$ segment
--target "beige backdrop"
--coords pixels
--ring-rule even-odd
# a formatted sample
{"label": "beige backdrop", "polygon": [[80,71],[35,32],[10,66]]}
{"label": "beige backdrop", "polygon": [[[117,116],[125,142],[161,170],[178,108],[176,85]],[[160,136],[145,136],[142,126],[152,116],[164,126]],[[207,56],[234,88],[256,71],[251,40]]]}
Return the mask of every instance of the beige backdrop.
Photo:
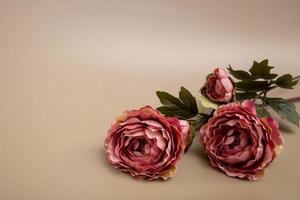
{"label": "beige backdrop", "polygon": [[[166,182],[140,182],[112,168],[106,161],[103,149],[103,141],[107,130],[114,117],[124,110],[138,107],[148,104],[156,106],[158,102],[154,92],[160,88],[176,94],[182,84],[196,95],[203,82],[205,76],[216,66],[225,66],[229,64],[242,68],[248,68],[254,59],[269,58],[278,73],[300,74],[300,1],[264,1],[260,0],[242,1],[190,1],[186,0],[162,1],[134,1],[116,0],[100,1],[77,0],[69,1],[0,0],[0,200],[59,200],[160,199],[284,199],[295,200],[300,198],[300,147],[300,130],[290,125],[294,133],[283,133],[286,141],[284,153],[266,170],[264,179],[258,182],[250,182],[230,178],[210,167],[206,159],[200,155],[200,145],[196,140],[191,150],[180,162],[176,177]],[[300,95],[300,86],[292,91],[277,90],[277,95],[284,97]]]}

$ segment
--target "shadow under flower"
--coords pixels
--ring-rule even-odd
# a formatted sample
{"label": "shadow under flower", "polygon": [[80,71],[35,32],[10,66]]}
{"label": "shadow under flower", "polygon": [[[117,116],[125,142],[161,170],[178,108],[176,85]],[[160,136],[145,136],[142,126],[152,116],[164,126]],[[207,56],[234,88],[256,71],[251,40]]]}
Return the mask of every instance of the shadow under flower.
{"label": "shadow under flower", "polygon": [[104,147],[100,147],[97,151],[99,153],[97,153],[99,160],[106,168],[112,172],[115,172],[116,170],[109,162],[107,158],[107,155],[105,151]]}
{"label": "shadow under flower", "polygon": [[211,168],[211,166],[204,150],[203,146],[200,144],[193,144],[193,145],[189,150],[187,153],[187,154],[191,154],[193,157],[197,157],[198,160],[205,166]]}

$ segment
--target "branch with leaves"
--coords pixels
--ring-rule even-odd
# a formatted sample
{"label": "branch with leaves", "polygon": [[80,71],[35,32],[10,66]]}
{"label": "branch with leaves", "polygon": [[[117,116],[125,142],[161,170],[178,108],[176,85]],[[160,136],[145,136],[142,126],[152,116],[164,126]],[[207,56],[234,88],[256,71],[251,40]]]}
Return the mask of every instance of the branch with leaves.
{"label": "branch with leaves", "polygon": [[236,88],[235,96],[237,101],[242,101],[246,99],[252,99],[255,101],[258,115],[261,117],[267,117],[271,115],[266,108],[271,107],[281,118],[285,119],[299,127],[299,121],[300,117],[298,113],[296,112],[296,108],[292,101],[285,99],[276,97],[276,98],[268,96],[268,93],[272,90],[279,87],[286,89],[292,89],[298,83],[300,76],[293,77],[291,74],[285,74],[281,76],[270,71],[275,67],[269,65],[269,63],[267,59],[260,62],[254,61],[253,65],[249,70],[249,72],[241,70],[234,70],[229,64],[228,71],[233,77],[238,80],[235,84],[235,90]]}
{"label": "branch with leaves", "polygon": [[[164,91],[157,91],[156,93],[162,105],[156,109],[166,116],[177,117],[189,121],[195,131],[199,130],[208,120],[213,114],[214,110],[218,108],[218,106],[235,101],[240,102],[249,99],[253,100],[255,102],[258,116],[263,117],[271,116],[267,109],[271,108],[282,118],[299,127],[299,121],[300,117],[293,102],[299,101],[300,97],[296,97],[291,99],[284,99],[280,97],[270,97],[269,92],[274,89],[278,88],[291,89],[298,83],[300,76],[293,77],[291,74],[286,74],[279,76],[278,74],[271,72],[274,66],[270,66],[268,60],[266,59],[260,62],[254,61],[252,66],[248,71],[240,70],[236,70],[231,66],[227,67],[229,74],[233,77],[226,77],[226,72],[219,69],[214,70],[214,74],[209,74],[202,90],[202,95],[199,99],[201,103],[197,103],[196,99],[186,88],[181,87],[178,98]],[[216,88],[220,90],[220,81],[217,80],[219,79],[224,82],[225,93],[224,96],[230,98],[224,98],[220,95],[223,91],[211,94],[211,88]],[[233,85],[232,89],[228,85],[229,79]],[[218,98],[224,101],[216,101]],[[207,95],[203,94],[204,90]],[[228,94],[229,91],[233,94]],[[197,108],[199,104],[201,107]],[[206,112],[200,111],[198,110],[203,110]]]}
{"label": "branch with leaves", "polygon": [[160,101],[163,106],[161,106],[157,108],[160,112],[166,116],[173,117],[178,117],[176,118],[187,120],[192,126],[195,131],[199,130],[201,126],[207,122],[210,117],[212,113],[200,113],[198,109],[196,98],[192,95],[190,91],[183,87],[181,87],[179,94],[179,98],[176,97],[164,91],[157,91],[156,94]]}

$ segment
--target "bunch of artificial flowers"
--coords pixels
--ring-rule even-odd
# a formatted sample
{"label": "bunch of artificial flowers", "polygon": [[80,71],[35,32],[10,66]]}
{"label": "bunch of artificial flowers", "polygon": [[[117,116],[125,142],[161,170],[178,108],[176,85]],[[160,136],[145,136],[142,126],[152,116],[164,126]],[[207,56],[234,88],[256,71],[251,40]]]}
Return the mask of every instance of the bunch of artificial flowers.
{"label": "bunch of artificial flowers", "polygon": [[278,87],[291,89],[297,84],[299,77],[294,77],[288,73],[281,76],[270,71],[275,67],[269,66],[268,59],[260,62],[255,61],[249,71],[235,70],[230,66],[227,68],[228,72],[219,67],[207,76],[204,86],[200,89],[201,95],[199,101],[185,88],[181,87],[178,98],[164,91],[157,91],[157,95],[162,105],[156,109],[150,106],[145,106],[136,110],[125,111],[118,117],[109,130],[105,142],[105,149],[109,160],[113,166],[131,174],[138,179],[144,179],[153,180],[161,178],[165,180],[175,175],[176,164],[188,150],[193,141],[195,134],[200,134],[200,141],[212,166],[222,170],[227,176],[251,180],[259,180],[263,175],[264,169],[279,155],[282,149],[283,139],[279,129],[278,121],[273,118],[267,110],[272,109],[282,118],[298,126],[300,117],[293,102],[299,98],[288,99],[269,97],[268,92]]}

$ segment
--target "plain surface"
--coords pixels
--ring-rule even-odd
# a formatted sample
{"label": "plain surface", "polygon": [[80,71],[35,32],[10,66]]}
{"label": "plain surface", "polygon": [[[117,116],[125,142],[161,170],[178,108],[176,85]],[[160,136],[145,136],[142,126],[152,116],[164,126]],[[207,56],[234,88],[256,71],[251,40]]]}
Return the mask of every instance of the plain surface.
{"label": "plain surface", "polygon": [[[126,109],[137,108],[146,104],[159,105],[155,95],[156,90],[161,89],[176,94],[182,84],[197,95],[206,75],[216,66],[226,66],[230,64],[237,67],[248,68],[254,59],[269,58],[278,73],[300,74],[300,23],[300,1],[113,1],[24,1],[0,0],[0,200],[59,200],[72,199],[76,200],[143,199],[280,199],[296,200],[300,198],[300,156],[299,152],[300,136],[299,128],[291,127],[295,133],[284,133],[285,148],[282,154],[266,171],[263,180],[256,182],[249,182],[230,178],[210,167],[207,161],[200,153],[200,145],[196,140],[191,150],[179,164],[176,176],[167,182],[140,182],[112,168],[106,160],[103,150],[103,141],[107,130],[116,115]],[[276,94],[283,97],[300,95],[300,86],[293,90],[278,90]]]}

